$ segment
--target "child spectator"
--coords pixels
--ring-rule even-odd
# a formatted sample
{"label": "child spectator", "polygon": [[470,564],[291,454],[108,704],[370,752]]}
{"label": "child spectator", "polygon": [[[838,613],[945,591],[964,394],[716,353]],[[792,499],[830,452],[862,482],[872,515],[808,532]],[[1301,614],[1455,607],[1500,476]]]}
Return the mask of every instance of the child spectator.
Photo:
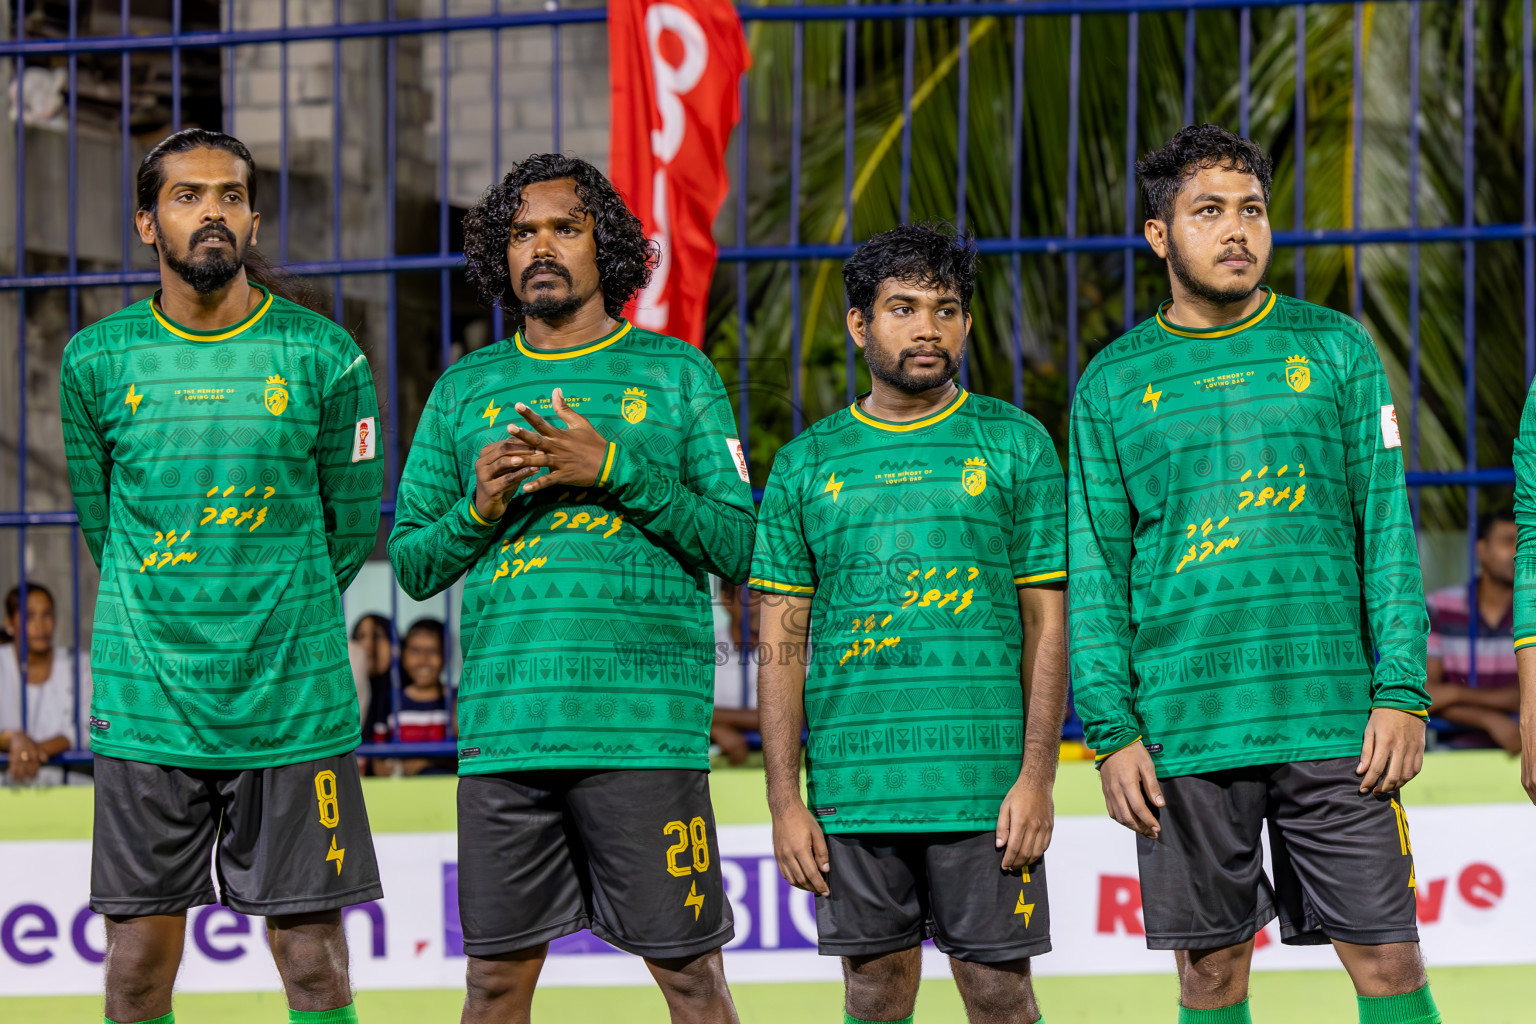
{"label": "child spectator", "polygon": [[[442,742],[449,738],[450,712],[442,676],[445,665],[445,627],[440,620],[425,618],[412,623],[404,637],[401,650],[402,687],[398,712],[393,720],[398,741],[404,743]],[[439,758],[409,758],[390,762],[389,775],[439,774],[451,769],[451,763]]]}
{"label": "child spectator", "polygon": [[[55,610],[51,592],[40,584],[28,583],[25,631],[27,640],[26,707],[23,721],[20,664],[16,642],[0,645],[0,748],[10,753],[6,779],[12,784],[60,784],[67,781],[63,767],[45,764],[51,758],[75,746],[77,735],[81,744],[88,747],[89,735],[84,719],[90,706],[92,684],[88,658],[79,657],[80,688],[79,719],[77,723],[74,676],[76,659],[68,649],[54,646]],[[5,627],[14,638],[22,635],[20,587],[12,588],[5,598]],[[72,779],[84,782],[90,777],[77,771]]]}

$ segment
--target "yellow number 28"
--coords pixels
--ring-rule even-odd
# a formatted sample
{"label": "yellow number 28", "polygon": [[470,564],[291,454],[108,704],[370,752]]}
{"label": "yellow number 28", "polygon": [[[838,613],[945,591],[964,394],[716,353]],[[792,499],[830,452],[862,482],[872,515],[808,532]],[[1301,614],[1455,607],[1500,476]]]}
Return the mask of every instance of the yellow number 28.
{"label": "yellow number 28", "polygon": [[339,821],[339,814],[337,792],[337,781],[335,773],[329,769],[317,774],[314,779],[320,822],[325,828],[336,828]]}
{"label": "yellow number 28", "polygon": [[[677,837],[675,842],[666,851],[666,865],[668,873],[675,877],[685,877],[693,872],[707,873],[710,864],[707,829],[703,817],[695,817],[686,824],[680,820],[671,822],[664,826],[663,834]],[[691,863],[678,864],[677,857],[691,847]]]}

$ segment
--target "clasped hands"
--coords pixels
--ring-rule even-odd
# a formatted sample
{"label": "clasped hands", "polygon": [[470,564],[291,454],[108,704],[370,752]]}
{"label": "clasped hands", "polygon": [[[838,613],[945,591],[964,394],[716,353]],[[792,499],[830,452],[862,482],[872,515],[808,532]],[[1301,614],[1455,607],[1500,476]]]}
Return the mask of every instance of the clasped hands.
{"label": "clasped hands", "polygon": [[[517,493],[530,494],[553,485],[592,487],[601,476],[609,442],[587,420],[567,404],[561,388],[552,391],[553,410],[566,428],[555,427],[523,402],[514,406],[530,427],[508,424],[509,438],[483,446],[475,464],[476,487],[474,500],[477,513],[489,523],[499,519]],[[535,479],[527,479],[544,467],[550,471]]]}

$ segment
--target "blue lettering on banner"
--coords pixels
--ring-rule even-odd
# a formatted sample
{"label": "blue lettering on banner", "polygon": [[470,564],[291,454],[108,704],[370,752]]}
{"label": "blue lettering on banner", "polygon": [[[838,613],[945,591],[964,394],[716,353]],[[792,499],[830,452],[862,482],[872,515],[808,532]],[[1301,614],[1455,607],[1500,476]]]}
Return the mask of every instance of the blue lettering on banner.
{"label": "blue lettering on banner", "polygon": [[[54,939],[58,936],[57,921],[47,908],[37,904],[22,904],[12,908],[0,924],[0,944],[11,959],[23,965],[42,964],[53,957],[53,951],[43,946],[22,947],[21,942],[25,940]],[[36,926],[23,930],[17,930],[22,922],[29,918],[37,922]]]}
{"label": "blue lettering on banner", "polygon": [[[92,946],[89,931],[97,914],[87,906],[82,906],[72,915],[57,916],[48,908],[40,904],[24,903],[10,907],[0,920],[0,948],[12,962],[25,966],[41,965],[56,955],[48,941],[60,938],[59,920],[69,920],[69,946],[80,960],[95,965],[104,963],[105,949]],[[190,920],[193,943],[203,956],[218,963],[238,960],[250,951],[247,943],[239,938],[266,931],[258,925],[254,930],[250,917],[219,905],[209,905],[197,911]],[[373,960],[386,958],[386,931],[384,909],[378,901],[343,908],[343,918],[358,913],[370,921],[369,941],[363,946],[353,943],[354,958],[362,947],[368,949]]]}
{"label": "blue lettering on banner", "polygon": [[[733,911],[735,938],[724,947],[729,950],[805,950],[817,947],[813,894],[792,887],[782,880],[772,855],[758,856],[722,856],[721,861],[722,880]],[[443,956],[453,958],[463,956],[463,935],[459,911],[457,862],[445,861],[442,866],[443,888]],[[622,952],[585,930],[550,941],[550,955],[608,954]]]}

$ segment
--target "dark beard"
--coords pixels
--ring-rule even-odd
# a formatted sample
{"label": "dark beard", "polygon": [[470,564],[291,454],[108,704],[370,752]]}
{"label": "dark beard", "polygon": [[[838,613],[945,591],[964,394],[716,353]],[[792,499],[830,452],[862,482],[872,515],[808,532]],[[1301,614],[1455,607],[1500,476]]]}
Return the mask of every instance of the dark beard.
{"label": "dark beard", "polygon": [[[158,248],[167,265],[200,295],[207,295],[223,287],[237,275],[244,265],[244,258],[249,239],[243,244],[238,243],[233,233],[221,224],[209,224],[193,233],[188,242],[188,258],[181,258],[173,253],[168,244],[161,243]],[[229,252],[211,251],[196,259],[190,256],[200,242],[211,237],[221,238],[231,246]],[[157,217],[155,223],[157,238],[164,238]]]}
{"label": "dark beard", "polygon": [[582,302],[571,290],[574,286],[568,270],[553,260],[541,260],[531,264],[522,272],[520,282],[525,288],[529,279],[539,272],[552,272],[566,282],[568,291],[564,298],[536,298],[521,305],[521,312],[525,318],[547,323],[567,319],[580,309]]}
{"label": "dark beard", "polygon": [[1180,283],[1194,298],[1216,306],[1227,306],[1246,301],[1266,278],[1274,253],[1272,246],[1258,281],[1251,287],[1238,286],[1229,288],[1220,288],[1205,284],[1195,277],[1170,233],[1167,237],[1169,267]]}
{"label": "dark beard", "polygon": [[877,345],[871,345],[866,331],[866,361],[872,377],[891,387],[908,394],[919,394],[933,389],[955,378],[966,349],[963,342],[958,356],[951,356],[948,352],[940,350],[936,353],[944,357],[944,364],[940,367],[921,375],[904,370],[905,357],[916,353],[933,351],[925,347],[911,346],[890,356]]}

